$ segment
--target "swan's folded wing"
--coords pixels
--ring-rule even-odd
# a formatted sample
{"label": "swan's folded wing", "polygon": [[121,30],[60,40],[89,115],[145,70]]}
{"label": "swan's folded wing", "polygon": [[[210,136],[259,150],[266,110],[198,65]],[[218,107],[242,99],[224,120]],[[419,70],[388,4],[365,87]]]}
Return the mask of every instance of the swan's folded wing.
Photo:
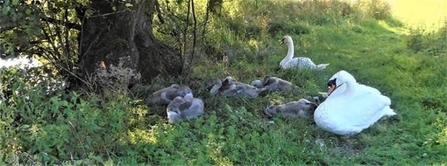
{"label": "swan's folded wing", "polygon": [[377,89],[366,85],[360,84],[358,84],[358,89],[359,93],[361,90],[361,93],[371,93],[376,95],[380,95],[382,93]]}
{"label": "swan's folded wing", "polygon": [[297,57],[298,61],[298,62],[300,65],[300,66],[312,68],[316,67],[315,63],[309,58],[307,57]]}
{"label": "swan's folded wing", "polygon": [[371,91],[370,93],[366,93],[358,94],[353,100],[351,106],[346,108],[351,113],[347,115],[352,122],[351,123],[356,126],[360,127],[363,129],[367,128],[378,120],[385,115],[384,111],[389,107],[391,103],[388,97],[381,95]]}

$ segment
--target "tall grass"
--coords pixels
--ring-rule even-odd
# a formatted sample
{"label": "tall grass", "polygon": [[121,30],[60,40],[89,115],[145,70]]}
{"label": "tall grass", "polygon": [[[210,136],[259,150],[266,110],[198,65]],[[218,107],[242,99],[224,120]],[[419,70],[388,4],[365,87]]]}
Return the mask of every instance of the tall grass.
{"label": "tall grass", "polygon": [[[112,92],[101,95],[67,91],[46,92],[47,83],[34,81],[27,77],[27,72],[14,69],[0,70],[0,107],[1,113],[0,156],[2,164],[51,164],[74,165],[110,164],[125,165],[147,164],[158,165],[373,165],[445,165],[447,160],[447,105],[446,99],[447,83],[444,79],[447,75],[446,25],[436,31],[424,31],[409,27],[392,17],[392,7],[380,1],[362,1],[352,4],[340,1],[224,1],[221,16],[214,16],[208,26],[209,31],[204,40],[201,63],[191,69],[191,74],[175,78],[157,78],[149,85],[142,86],[133,91]],[[356,136],[338,136],[319,129],[311,119],[294,119],[266,118],[262,111],[268,104],[278,104],[317,95],[319,91],[325,91],[327,79],[339,70],[346,70],[354,75],[359,82],[375,87],[392,99],[392,108],[399,114],[393,118],[385,118]],[[190,86],[196,96],[205,100],[206,114],[196,119],[172,125],[166,123],[165,107],[147,106],[130,96],[144,96],[173,82]],[[207,79],[216,77],[221,78],[232,75],[237,80],[248,83],[268,75],[278,76],[302,87],[299,91],[272,93],[256,99],[231,98],[210,95],[204,86]],[[307,56],[317,63],[331,63],[324,71],[297,70],[280,70],[278,66],[288,49],[277,41],[285,35],[291,35],[295,43],[296,56]]]}

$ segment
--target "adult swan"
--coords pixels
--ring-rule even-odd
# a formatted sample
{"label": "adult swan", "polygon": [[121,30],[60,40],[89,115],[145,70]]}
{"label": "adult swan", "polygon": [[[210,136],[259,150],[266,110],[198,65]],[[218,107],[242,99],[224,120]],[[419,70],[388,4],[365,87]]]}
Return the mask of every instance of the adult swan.
{"label": "adult swan", "polygon": [[288,52],[286,57],[280,62],[280,66],[282,69],[299,68],[306,68],[314,70],[321,70],[326,68],[329,64],[323,64],[315,65],[315,64],[310,58],[306,57],[297,57],[293,58],[294,56],[294,46],[292,38],[289,36],[284,36],[281,41],[281,44],[287,44],[288,46]]}
{"label": "adult swan", "polygon": [[359,133],[373,124],[384,116],[392,116],[397,114],[390,108],[391,102],[389,98],[381,94],[377,89],[357,83],[354,77],[342,69],[331,77],[328,83],[329,88],[328,92],[329,96],[325,101],[318,106],[314,113],[314,119],[317,125],[323,129],[330,132],[341,135],[351,135]]}

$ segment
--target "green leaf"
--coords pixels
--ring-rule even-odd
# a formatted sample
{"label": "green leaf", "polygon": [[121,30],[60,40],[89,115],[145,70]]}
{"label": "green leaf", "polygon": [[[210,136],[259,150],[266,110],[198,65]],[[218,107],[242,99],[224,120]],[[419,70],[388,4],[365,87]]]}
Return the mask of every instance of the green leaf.
{"label": "green leaf", "polygon": [[29,128],[31,126],[27,125],[23,125],[19,127],[21,128],[19,129],[25,130]]}
{"label": "green leaf", "polygon": [[17,5],[19,1],[20,0],[12,0],[12,4],[15,5]]}
{"label": "green leaf", "polygon": [[10,6],[5,6],[7,7],[3,7],[2,12],[3,15],[7,15],[10,9]]}
{"label": "green leaf", "polygon": [[31,10],[30,9],[26,9],[25,12],[26,15],[30,15],[31,14]]}
{"label": "green leaf", "polygon": [[29,22],[30,21],[32,21],[36,20],[36,15],[32,15],[28,17]]}

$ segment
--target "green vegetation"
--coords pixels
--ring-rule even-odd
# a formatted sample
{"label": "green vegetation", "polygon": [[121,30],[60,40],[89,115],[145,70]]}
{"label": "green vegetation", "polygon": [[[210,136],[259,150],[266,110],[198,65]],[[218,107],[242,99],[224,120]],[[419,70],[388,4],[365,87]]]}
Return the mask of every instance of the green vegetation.
{"label": "green vegetation", "polygon": [[[447,66],[447,22],[434,31],[412,28],[393,18],[392,8],[381,1],[374,0],[351,4],[339,1],[252,1],[234,0],[229,2],[225,1],[220,12],[222,16],[212,15],[207,27],[208,31],[198,55],[200,59],[187,75],[174,78],[156,78],[151,84],[136,91],[111,90],[101,95],[79,91],[64,90],[49,92],[48,87],[61,86],[56,83],[59,78],[48,69],[23,70],[15,69],[0,69],[0,164],[40,164],[84,165],[100,164],[133,165],[140,164],[163,165],[407,165],[447,165]],[[359,82],[375,87],[393,100],[392,108],[399,114],[394,118],[384,118],[370,128],[355,136],[338,136],[321,130],[310,120],[303,119],[287,120],[277,118],[267,119],[263,114],[264,108],[269,104],[286,102],[317,95],[319,91],[326,91],[326,80],[336,72],[343,69],[354,75]],[[148,107],[136,98],[173,83],[189,85],[196,96],[205,100],[206,112],[204,116],[174,125],[167,124],[164,107]],[[265,75],[273,75],[290,81],[302,87],[302,91],[290,93],[272,93],[258,99],[240,99],[210,96],[204,86],[206,80],[214,77],[223,78],[230,75],[239,81],[248,83]],[[297,70],[279,70],[278,64],[286,54],[288,48],[278,42],[285,35],[291,35],[295,43],[295,55],[311,57],[316,63],[331,63],[324,71]],[[159,32],[158,37],[173,45],[175,41]],[[198,5],[206,6],[199,0]]]}

